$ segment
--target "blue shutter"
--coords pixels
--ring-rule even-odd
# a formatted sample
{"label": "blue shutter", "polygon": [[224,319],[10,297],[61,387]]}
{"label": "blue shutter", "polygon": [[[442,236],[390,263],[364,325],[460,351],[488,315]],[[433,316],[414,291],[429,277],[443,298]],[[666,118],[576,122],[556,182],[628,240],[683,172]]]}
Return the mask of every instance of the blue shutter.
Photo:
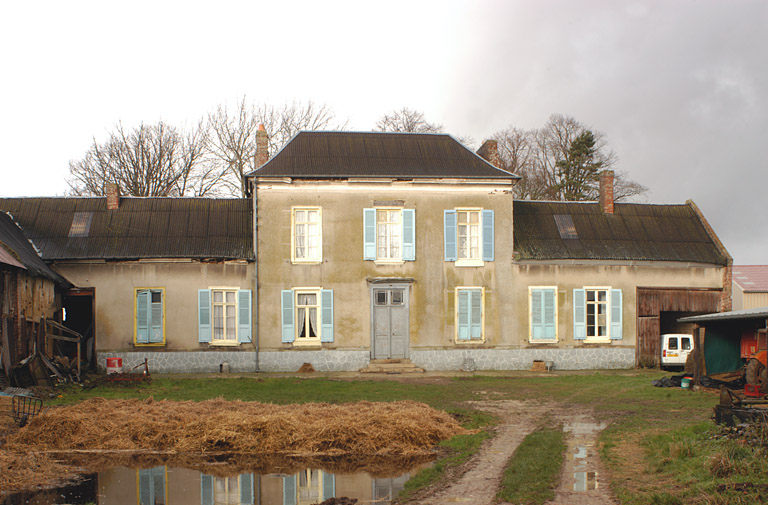
{"label": "blue shutter", "polygon": [[334,314],[333,305],[333,291],[324,289],[325,290],[321,290],[321,342],[334,342],[334,323],[333,318]]}
{"label": "blue shutter", "polygon": [[199,338],[199,342],[211,342],[211,291],[202,289],[198,291]]}
{"label": "blue shutter", "polygon": [[470,340],[470,292],[467,290],[459,290],[457,300],[457,330],[458,340]]}
{"label": "blue shutter", "polygon": [[470,338],[476,340],[482,339],[482,309],[483,311],[482,302],[482,290],[469,290],[470,298]]}
{"label": "blue shutter", "polygon": [[213,477],[210,475],[206,475],[201,473],[201,505],[214,505],[214,494]]}
{"label": "blue shutter", "polygon": [[622,339],[622,293],[621,289],[613,289],[610,291],[611,295],[611,318],[610,339],[615,340]]}
{"label": "blue shutter", "polygon": [[283,505],[296,505],[296,500],[297,496],[296,489],[296,476],[294,475],[283,477]]}
{"label": "blue shutter", "polygon": [[241,343],[247,343],[251,342],[251,313],[252,309],[251,294],[251,290],[238,290],[238,341]]}
{"label": "blue shutter", "polygon": [[372,208],[364,208],[364,260],[376,260],[376,210]]}
{"label": "blue shutter", "polygon": [[254,479],[252,473],[247,473],[239,475],[240,495],[240,501],[241,505],[254,505]]}
{"label": "blue shutter", "polygon": [[287,343],[293,342],[295,337],[294,322],[294,299],[293,290],[281,290],[281,297],[282,342]]}
{"label": "blue shutter", "polygon": [[556,312],[555,307],[557,294],[555,289],[546,289],[542,291],[543,299],[543,316],[542,320],[543,326],[543,334],[545,339],[550,340],[556,340]]}
{"label": "blue shutter", "polygon": [[152,469],[138,469],[139,483],[139,501],[141,505],[148,504],[153,504],[155,503],[152,490]]}
{"label": "blue shutter", "polygon": [[494,210],[482,210],[482,232],[483,246],[482,257],[483,261],[494,261]]}
{"label": "blue shutter", "polygon": [[402,209],[403,227],[402,233],[403,239],[403,260],[408,261],[415,261],[415,209]]}
{"label": "blue shutter", "polygon": [[149,339],[150,293],[148,290],[137,291],[136,300],[136,343],[149,343]]}
{"label": "blue shutter", "polygon": [[444,239],[445,261],[456,261],[457,257],[457,215],[455,210],[444,210]]}
{"label": "blue shutter", "polygon": [[586,339],[586,295],[584,289],[573,289],[573,310],[574,332],[574,340],[582,340]]}
{"label": "blue shutter", "polygon": [[[149,292],[150,296],[150,320],[149,343],[163,343],[163,290],[154,290]],[[160,295],[160,302],[152,302],[152,295],[156,293]]]}
{"label": "blue shutter", "polygon": [[323,494],[322,499],[323,501],[327,500],[336,496],[335,485],[335,476],[334,474],[323,471]]}
{"label": "blue shutter", "polygon": [[544,329],[543,322],[544,318],[543,309],[542,290],[538,289],[532,289],[531,292],[531,340],[538,340],[544,338]]}

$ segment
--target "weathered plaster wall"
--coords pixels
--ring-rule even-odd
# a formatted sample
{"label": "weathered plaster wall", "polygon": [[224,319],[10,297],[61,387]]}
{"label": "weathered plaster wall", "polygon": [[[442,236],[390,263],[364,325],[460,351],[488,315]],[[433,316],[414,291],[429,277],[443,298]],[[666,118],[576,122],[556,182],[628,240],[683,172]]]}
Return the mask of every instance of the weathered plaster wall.
{"label": "weathered plaster wall", "polygon": [[[293,345],[281,343],[280,290],[301,287],[320,287],[334,290],[335,342],[322,346],[329,349],[368,350],[371,343],[370,298],[368,279],[385,277],[414,279],[410,292],[410,349],[455,346],[454,288],[458,286],[481,286],[486,288],[486,345],[501,345],[502,328],[511,326],[513,313],[505,295],[511,282],[512,270],[503,267],[512,262],[512,196],[496,186],[460,186],[413,184],[357,184],[353,183],[317,184],[261,184],[257,191],[258,218],[260,351],[292,350]],[[363,209],[399,200],[404,208],[415,209],[416,229],[416,260],[394,265],[385,265],[363,260]],[[457,207],[493,209],[495,213],[495,261],[486,263],[481,267],[458,267],[444,260],[443,231],[444,210]],[[323,260],[320,264],[291,264],[291,206],[318,206],[322,208]]]}
{"label": "weathered plaster wall", "polygon": [[[208,344],[198,344],[198,289],[207,289],[211,287],[228,287],[242,289],[253,289],[253,264],[242,261],[209,263],[193,262],[132,262],[84,263],[61,263],[55,265],[55,269],[77,286],[83,288],[94,288],[96,351],[101,353],[108,352],[132,352],[201,351],[212,347]],[[165,299],[165,346],[134,345],[135,288],[163,288]],[[253,344],[243,344],[235,348],[211,348],[218,351],[235,350],[255,351]]]}

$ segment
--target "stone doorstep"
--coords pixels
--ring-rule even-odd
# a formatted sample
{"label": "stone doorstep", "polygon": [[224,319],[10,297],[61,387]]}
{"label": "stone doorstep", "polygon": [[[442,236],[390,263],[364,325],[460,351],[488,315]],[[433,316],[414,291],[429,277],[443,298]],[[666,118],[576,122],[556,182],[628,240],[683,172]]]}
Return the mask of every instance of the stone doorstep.
{"label": "stone doorstep", "polygon": [[424,373],[424,369],[416,366],[408,359],[385,359],[381,360],[372,360],[366,368],[360,369],[360,373],[384,373],[389,374],[412,373]]}

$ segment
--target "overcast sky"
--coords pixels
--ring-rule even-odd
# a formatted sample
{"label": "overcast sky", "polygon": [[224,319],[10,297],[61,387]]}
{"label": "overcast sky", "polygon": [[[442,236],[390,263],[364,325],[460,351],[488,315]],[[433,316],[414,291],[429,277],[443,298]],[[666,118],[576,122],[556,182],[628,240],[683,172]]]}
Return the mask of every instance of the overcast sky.
{"label": "overcast sky", "polygon": [[649,203],[681,203],[693,198],[739,264],[768,264],[768,229],[766,208],[768,121],[768,1],[510,1],[264,2],[257,1],[183,2],[84,2],[2,2],[0,6],[0,196],[52,196],[65,194],[69,160],[81,158],[95,137],[102,140],[119,120],[126,126],[161,120],[177,125],[193,123],[219,104],[232,103],[244,95],[255,102],[279,105],[295,100],[325,103],[354,130],[370,130],[381,115],[404,106],[423,111],[427,120],[443,124],[449,133],[473,137],[478,143],[503,127],[540,128],[552,113],[568,114],[603,134],[620,159],[617,168],[649,188]]}

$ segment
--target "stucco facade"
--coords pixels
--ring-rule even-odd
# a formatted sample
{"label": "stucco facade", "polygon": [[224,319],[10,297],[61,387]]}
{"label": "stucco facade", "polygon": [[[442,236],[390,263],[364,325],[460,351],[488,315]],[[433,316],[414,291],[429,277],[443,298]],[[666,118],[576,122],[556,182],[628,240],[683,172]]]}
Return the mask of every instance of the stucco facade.
{"label": "stucco facade", "polygon": [[[94,301],[95,349],[99,357],[99,366],[104,368],[107,357],[122,357],[125,368],[130,368],[148,359],[150,371],[167,372],[218,372],[221,363],[228,362],[233,371],[257,371],[256,348],[254,342],[223,346],[199,342],[198,291],[213,288],[226,288],[242,290],[252,290],[254,263],[243,260],[212,262],[185,260],[90,262],[62,262],[54,264],[54,268],[80,288],[92,288]],[[162,292],[163,333],[161,342],[144,344],[137,341],[136,314],[137,290],[158,290]]]}

